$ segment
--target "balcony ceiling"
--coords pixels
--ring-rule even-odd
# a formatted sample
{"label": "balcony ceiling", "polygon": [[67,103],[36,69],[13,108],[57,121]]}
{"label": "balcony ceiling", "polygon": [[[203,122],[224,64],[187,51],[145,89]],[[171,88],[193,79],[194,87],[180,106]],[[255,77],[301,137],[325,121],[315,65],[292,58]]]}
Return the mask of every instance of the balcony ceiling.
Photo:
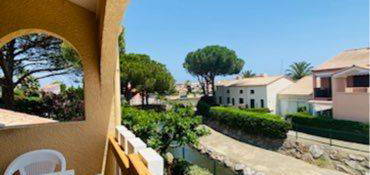
{"label": "balcony ceiling", "polygon": [[74,3],[84,8],[90,10],[88,11],[96,12],[97,7],[98,3],[98,0],[68,0],[71,1],[73,3]]}

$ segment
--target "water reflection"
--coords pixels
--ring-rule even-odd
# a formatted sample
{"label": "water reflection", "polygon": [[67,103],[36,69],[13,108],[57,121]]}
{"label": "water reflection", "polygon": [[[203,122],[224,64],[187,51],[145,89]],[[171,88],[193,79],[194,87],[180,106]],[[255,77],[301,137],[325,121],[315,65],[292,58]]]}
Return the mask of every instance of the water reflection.
{"label": "water reflection", "polygon": [[183,158],[187,161],[193,164],[195,164],[199,166],[208,170],[215,175],[235,175],[235,173],[230,169],[226,167],[217,161],[211,159],[190,147],[188,146],[183,146],[185,147],[180,147],[175,149],[171,151],[173,155],[177,158]]}

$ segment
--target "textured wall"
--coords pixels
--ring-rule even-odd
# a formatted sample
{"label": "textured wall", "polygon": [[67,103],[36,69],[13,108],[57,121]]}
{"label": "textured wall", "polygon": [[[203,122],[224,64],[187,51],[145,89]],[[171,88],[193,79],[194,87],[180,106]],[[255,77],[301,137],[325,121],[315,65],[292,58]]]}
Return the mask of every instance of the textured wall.
{"label": "textured wall", "polygon": [[[106,24],[100,24],[105,19],[97,18],[96,14],[65,0],[2,0],[0,4],[1,13],[0,28],[0,46],[18,36],[29,33],[42,31],[61,38],[71,43],[78,51],[82,58],[85,80],[85,101],[86,121],[51,124],[40,126],[36,126],[25,128],[0,131],[0,172],[1,174],[9,163],[14,159],[21,154],[32,150],[48,148],[57,150],[61,152],[66,156],[67,162],[67,168],[76,170],[76,174],[95,174],[101,171],[104,154],[108,124],[111,118],[115,115],[115,111],[118,111],[115,103],[115,89],[114,82],[118,80],[113,77],[118,72],[114,69],[106,69],[110,66],[116,66],[117,61],[117,46],[116,42],[117,32],[104,35],[103,30],[117,31],[119,27],[119,22],[118,17],[123,15],[123,10],[121,3],[125,0],[113,0],[106,2],[115,4],[119,7],[112,7],[108,11],[120,13],[114,20]],[[105,43],[104,39],[112,40]],[[106,50],[104,54],[100,52]],[[99,14],[106,18],[103,14]]]}

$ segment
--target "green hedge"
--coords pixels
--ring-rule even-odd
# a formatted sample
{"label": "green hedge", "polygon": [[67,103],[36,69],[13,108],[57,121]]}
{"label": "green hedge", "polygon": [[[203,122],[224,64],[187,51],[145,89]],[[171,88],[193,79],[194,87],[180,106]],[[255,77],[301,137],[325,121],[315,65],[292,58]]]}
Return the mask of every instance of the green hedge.
{"label": "green hedge", "polygon": [[319,117],[313,116],[307,113],[302,112],[300,113],[287,114],[287,119],[291,120],[292,125],[294,130],[295,130],[315,135],[337,139],[363,143],[369,143],[369,124],[359,122],[344,120],[338,120],[329,118]]}
{"label": "green hedge", "polygon": [[209,114],[209,120],[216,120],[223,124],[235,129],[240,129],[245,132],[250,134],[266,136],[266,137],[273,138],[283,139],[287,137],[287,132],[291,129],[291,125],[279,116],[277,115],[265,113],[260,113],[250,112],[235,108],[229,107],[211,107]]}
{"label": "green hedge", "polygon": [[270,113],[271,112],[269,108],[241,108],[244,110],[249,112],[264,113]]}

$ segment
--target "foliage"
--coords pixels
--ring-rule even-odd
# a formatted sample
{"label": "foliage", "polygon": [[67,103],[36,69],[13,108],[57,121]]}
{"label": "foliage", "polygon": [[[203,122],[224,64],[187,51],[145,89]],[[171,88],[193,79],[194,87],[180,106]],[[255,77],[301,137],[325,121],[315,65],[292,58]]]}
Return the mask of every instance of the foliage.
{"label": "foliage", "polygon": [[236,129],[240,129],[247,133],[255,135],[260,135],[265,136],[271,138],[275,138],[282,139],[287,137],[287,132],[291,129],[291,125],[287,122],[283,120],[280,116],[272,114],[263,113],[259,113],[249,112],[235,108],[229,107],[211,107],[209,114],[209,120],[216,120],[221,123],[228,126]]}
{"label": "foliage", "polygon": [[217,106],[217,104],[214,98],[215,97],[206,96],[202,96],[198,102],[196,107],[197,109],[196,113],[197,115],[201,115],[205,117],[207,116],[209,111],[212,105],[213,106]]}
{"label": "foliage", "polygon": [[183,106],[175,105],[171,110],[167,112],[159,113],[152,111],[146,111],[137,109],[130,107],[126,107],[122,109],[122,124],[126,126],[147,143],[149,147],[155,149],[163,155],[167,152],[169,147],[177,147],[182,146],[188,144],[198,144],[198,138],[206,134],[206,128],[200,127],[201,123],[201,117],[195,115],[191,107],[192,106]]}
{"label": "foliage", "polygon": [[75,50],[70,46],[59,39],[45,34],[36,33],[15,38],[0,48],[0,86],[2,89],[2,96],[5,108],[13,109],[14,99],[14,88],[28,80],[31,75],[35,81],[36,80],[59,75],[82,74],[81,63]]}
{"label": "foliage", "polygon": [[[62,84],[60,94],[46,93],[44,92],[40,93],[40,96],[17,96],[17,97],[14,103],[14,110],[16,111],[51,119],[59,121],[75,121],[84,120],[84,98],[83,89],[80,87],[75,88],[73,87],[67,87]],[[24,92],[20,91],[19,94],[24,94]],[[1,105],[3,103],[0,101]]]}
{"label": "foliage", "polygon": [[252,70],[248,70],[246,71],[242,71],[241,74],[243,78],[248,78],[255,77],[256,76],[255,72],[254,74]]}
{"label": "foliage", "polygon": [[42,98],[42,103],[43,107],[45,110],[42,116],[56,120],[61,121],[75,121],[84,120],[84,97],[83,88],[77,87],[79,88],[70,87],[68,88],[64,88],[66,89],[61,88],[61,93],[59,94],[47,93],[43,93]]}
{"label": "foliage", "polygon": [[302,112],[300,113],[288,114],[286,119],[291,120],[294,130],[314,135],[349,141],[362,143],[369,144],[369,123],[354,122],[356,121],[338,120],[334,119],[320,116],[313,116],[307,113]]}
{"label": "foliage", "polygon": [[125,33],[125,29],[122,25],[122,29],[123,29],[118,38],[119,51],[120,55],[123,54],[127,53],[126,52],[126,48]]}
{"label": "foliage", "polygon": [[250,112],[261,113],[269,113],[272,111],[268,108],[241,108],[242,110]]}
{"label": "foliage", "polygon": [[174,162],[174,166],[172,169],[172,174],[175,175],[213,175],[209,171],[196,165],[191,164],[186,161],[183,159],[176,159],[175,164]]}
{"label": "foliage", "polygon": [[171,74],[164,65],[153,60],[151,60],[149,56],[144,54],[120,54],[121,82],[122,91],[128,103],[134,95],[140,93],[142,97],[142,101],[143,103],[145,98],[151,93],[155,93],[161,95],[173,93],[174,89],[175,80]]}
{"label": "foliage", "polygon": [[244,65],[244,61],[238,57],[234,51],[224,47],[216,45],[208,46],[201,49],[188,53],[183,64],[183,66],[189,73],[197,78],[202,87],[203,92],[204,96],[209,94],[208,89],[208,85],[212,85],[211,86],[213,93],[215,93],[215,76],[222,76],[236,74],[240,72]]}
{"label": "foliage", "polygon": [[305,61],[300,61],[302,62],[294,62],[291,66],[290,64],[289,69],[286,70],[286,75],[290,77],[295,81],[300,79],[306,76],[311,74],[311,69],[312,71],[313,66],[311,66],[311,64]]}

